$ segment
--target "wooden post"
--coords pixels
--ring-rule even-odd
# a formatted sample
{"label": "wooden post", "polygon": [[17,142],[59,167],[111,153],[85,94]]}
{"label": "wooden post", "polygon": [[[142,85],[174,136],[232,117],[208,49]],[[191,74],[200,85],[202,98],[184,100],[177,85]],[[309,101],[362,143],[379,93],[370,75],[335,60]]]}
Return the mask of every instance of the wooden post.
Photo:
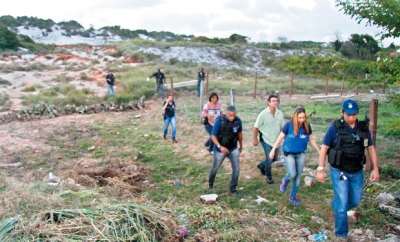
{"label": "wooden post", "polygon": [[292,97],[293,87],[293,73],[290,73],[290,88],[289,93],[290,97]]}
{"label": "wooden post", "polygon": [[275,93],[277,97],[278,103],[278,107],[277,105],[278,109],[280,105],[280,92],[279,91],[275,91]]}
{"label": "wooden post", "polygon": [[203,103],[204,99],[203,101],[204,95],[203,96],[204,90],[204,83],[202,80],[200,83],[200,124],[204,123],[203,122],[203,120],[201,116],[201,115],[203,108]]}
{"label": "wooden post", "polygon": [[326,74],[326,80],[325,91],[325,95],[328,95],[328,74]]}
{"label": "wooden post", "polygon": [[255,73],[254,87],[254,91],[253,98],[256,99],[257,85],[257,73]]}
{"label": "wooden post", "polygon": [[231,97],[231,105],[234,106],[235,106],[235,97],[234,90],[232,87],[230,91]]}
{"label": "wooden post", "polygon": [[343,75],[342,82],[340,95],[342,96],[343,95],[344,85],[344,77]]}
{"label": "wooden post", "polygon": [[207,71],[206,74],[206,79],[205,90],[205,94],[208,95],[209,80],[209,71]]}
{"label": "wooden post", "polygon": [[[377,131],[378,105],[378,99],[376,99],[372,98],[370,102],[370,121],[369,128],[372,138],[373,142],[376,148],[376,135]],[[371,170],[371,162],[369,156],[367,156],[365,170],[367,171]]]}
{"label": "wooden post", "polygon": [[384,79],[383,82],[383,94],[385,94],[385,89],[386,79]]}
{"label": "wooden post", "polygon": [[172,95],[174,95],[173,83],[173,79],[174,78],[170,77],[170,87],[171,85],[170,90],[170,95],[174,96]]}
{"label": "wooden post", "polygon": [[360,94],[359,93],[359,88],[360,76],[358,73],[357,81],[358,79],[356,89],[356,95]]}

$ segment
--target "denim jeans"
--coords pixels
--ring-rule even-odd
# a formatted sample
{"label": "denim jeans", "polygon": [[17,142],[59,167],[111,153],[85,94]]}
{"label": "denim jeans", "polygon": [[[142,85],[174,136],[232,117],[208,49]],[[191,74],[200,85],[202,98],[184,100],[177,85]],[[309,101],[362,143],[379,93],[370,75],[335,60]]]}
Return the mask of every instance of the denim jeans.
{"label": "denim jeans", "polygon": [[[265,167],[265,172],[266,176],[271,178],[272,177],[271,168],[271,164],[272,162],[270,158],[269,159],[269,154],[272,148],[272,147],[265,142],[263,141],[259,142],[261,143],[264,150],[265,156],[266,154],[266,159],[258,164],[261,165]],[[275,154],[274,160],[273,161],[277,160],[277,159],[279,155],[279,149],[276,149]]]}
{"label": "denim jeans", "polygon": [[237,185],[239,177],[240,170],[239,159],[240,153],[238,149],[234,149],[226,155],[224,153],[214,150],[213,160],[213,164],[210,170],[209,179],[208,178],[209,186],[213,186],[214,185],[214,181],[218,170],[222,163],[225,158],[228,157],[231,163],[232,169],[231,180],[229,188],[230,193],[231,192],[235,192],[236,190]]}
{"label": "denim jeans", "polygon": [[292,188],[291,189],[290,196],[295,196],[298,190],[298,188],[301,182],[301,177],[305,164],[305,162],[306,156],[304,152],[297,154],[289,154],[288,156],[284,156],[284,161],[286,168],[287,172],[284,178],[287,181],[293,180]]}
{"label": "denim jeans", "polygon": [[111,96],[110,95],[110,89],[112,94],[111,95],[114,96],[115,95],[114,90],[114,85],[107,84],[107,96]]}
{"label": "denim jeans", "polygon": [[197,88],[197,93],[198,97],[200,94],[200,90],[201,82],[205,80],[203,79],[198,79]]}
{"label": "denim jeans", "polygon": [[206,143],[209,143],[209,149],[208,149],[210,152],[213,151],[214,144],[211,139],[211,134],[213,127],[212,125],[208,124],[207,125],[206,123],[205,128],[207,132],[210,136],[208,140],[207,139]]}
{"label": "denim jeans", "polygon": [[160,94],[162,99],[166,98],[165,97],[164,94],[164,88],[163,90],[164,84],[160,83],[162,84],[157,83],[155,84],[154,95],[154,99],[156,99],[158,90],[160,90]]}
{"label": "denim jeans", "polygon": [[334,212],[335,228],[334,232],[336,236],[341,237],[346,237],[348,233],[348,221],[347,212],[348,210],[358,206],[360,203],[363,195],[364,177],[363,170],[355,173],[351,173],[343,172],[347,179],[340,179],[340,170],[336,168],[331,167],[330,172],[331,180],[334,192],[334,197],[331,204]]}
{"label": "denim jeans", "polygon": [[166,117],[164,120],[164,127],[163,132],[164,138],[167,134],[169,124],[171,124],[172,132],[172,139],[176,138],[176,117],[174,116],[172,117]]}

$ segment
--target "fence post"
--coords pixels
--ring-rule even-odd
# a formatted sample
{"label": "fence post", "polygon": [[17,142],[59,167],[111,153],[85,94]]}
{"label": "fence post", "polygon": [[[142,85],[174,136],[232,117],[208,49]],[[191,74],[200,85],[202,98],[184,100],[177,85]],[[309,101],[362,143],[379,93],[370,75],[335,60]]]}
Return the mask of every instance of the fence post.
{"label": "fence post", "polygon": [[358,73],[357,81],[358,79],[357,83],[356,92],[357,97],[359,93],[359,84],[360,80],[360,76]]}
{"label": "fence post", "polygon": [[343,95],[344,83],[344,77],[343,75],[342,82],[342,83],[340,95],[342,96]]}
{"label": "fence post", "polygon": [[254,93],[253,98],[256,99],[257,85],[257,72],[255,73],[254,88]]}
{"label": "fence post", "polygon": [[383,94],[385,94],[385,90],[386,80],[385,78],[383,81]]}
{"label": "fence post", "polygon": [[326,80],[325,91],[325,95],[328,95],[328,74],[326,74]]}
{"label": "fence post", "polygon": [[170,77],[170,95],[174,96],[172,95],[174,95],[173,83],[173,79],[174,78]]}
{"label": "fence post", "polygon": [[200,103],[200,124],[204,123],[203,122],[203,120],[201,116],[201,115],[203,108],[203,103],[204,99],[203,101],[204,96],[203,98],[204,94],[203,96],[204,90],[204,83],[202,80],[200,83],[200,101],[199,99]]}
{"label": "fence post", "polygon": [[278,107],[277,105],[278,109],[280,105],[280,92],[279,91],[275,91],[275,95],[277,96],[278,103]]}
{"label": "fence post", "polygon": [[207,71],[206,74],[206,81],[205,90],[205,94],[208,95],[209,80],[209,71]]}
{"label": "fence post", "polygon": [[235,106],[235,97],[234,90],[232,87],[230,91],[231,97],[231,105]]}
{"label": "fence post", "polygon": [[[376,148],[376,137],[377,127],[378,109],[378,99],[376,99],[372,98],[370,102],[370,120],[369,131],[370,129],[372,139],[375,146]],[[369,156],[367,156],[365,170],[367,171],[371,170],[371,162]]]}
{"label": "fence post", "polygon": [[290,75],[290,88],[289,92],[290,98],[292,97],[293,87],[293,72],[291,72]]}

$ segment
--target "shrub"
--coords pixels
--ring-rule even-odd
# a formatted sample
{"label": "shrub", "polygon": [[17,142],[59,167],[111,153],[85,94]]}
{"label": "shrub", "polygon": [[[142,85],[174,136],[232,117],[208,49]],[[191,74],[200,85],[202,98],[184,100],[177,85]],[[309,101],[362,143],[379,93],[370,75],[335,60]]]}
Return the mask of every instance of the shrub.
{"label": "shrub", "polygon": [[35,92],[36,90],[37,89],[33,86],[26,86],[28,87],[24,87],[21,91],[26,92]]}
{"label": "shrub", "polygon": [[3,80],[0,76],[0,85],[12,85],[10,82],[4,79]]}
{"label": "shrub", "polygon": [[6,50],[8,49],[13,50],[17,50],[19,46],[19,42],[16,34],[8,29],[6,26],[2,25],[0,25],[0,50]]}

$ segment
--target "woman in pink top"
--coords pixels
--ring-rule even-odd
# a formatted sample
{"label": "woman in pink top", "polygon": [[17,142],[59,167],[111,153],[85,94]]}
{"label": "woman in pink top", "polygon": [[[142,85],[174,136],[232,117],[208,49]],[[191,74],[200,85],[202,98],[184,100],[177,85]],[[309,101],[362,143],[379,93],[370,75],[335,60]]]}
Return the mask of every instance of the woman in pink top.
{"label": "woman in pink top", "polygon": [[207,120],[205,127],[206,130],[210,136],[208,140],[203,144],[207,147],[208,151],[212,154],[213,150],[213,143],[211,140],[211,132],[215,121],[217,117],[219,117],[222,113],[222,105],[218,102],[219,100],[217,93],[213,92],[212,92],[209,97],[209,103],[205,104],[202,112],[201,115],[203,119]]}

